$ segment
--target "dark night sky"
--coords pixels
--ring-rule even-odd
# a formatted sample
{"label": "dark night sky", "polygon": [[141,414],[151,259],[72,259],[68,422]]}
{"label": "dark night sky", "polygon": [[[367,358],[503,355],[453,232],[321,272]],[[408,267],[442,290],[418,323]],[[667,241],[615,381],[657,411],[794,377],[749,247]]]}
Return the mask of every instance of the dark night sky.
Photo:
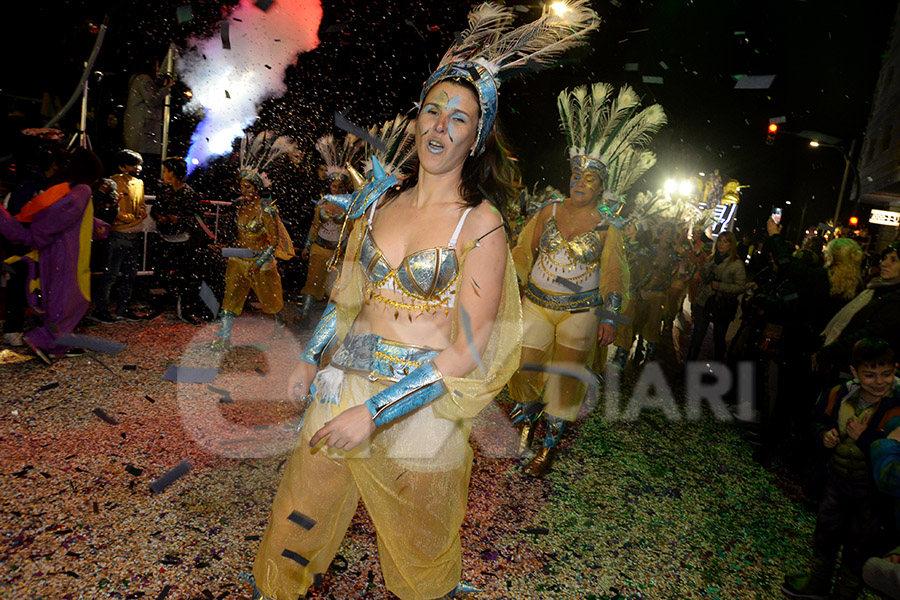
{"label": "dark night sky", "polygon": [[[833,211],[845,161],[835,149],[809,149],[807,142],[788,133],[814,129],[844,140],[846,146],[865,131],[872,94],[896,6],[895,0],[847,2],[832,0],[617,0],[595,0],[593,5],[604,21],[589,47],[574,52],[564,65],[505,84],[501,92],[501,118],[519,156],[527,185],[545,180],[560,187],[567,177],[564,140],[556,124],[555,96],[565,87],[601,80],[632,85],[647,98],[661,102],[669,115],[669,124],[657,137],[658,165],[646,175],[643,188],[658,187],[666,177],[716,169],[751,186],[744,192],[740,222],[749,228],[766,217],[771,205],[791,201],[784,218],[797,220],[803,202],[808,202],[806,225],[828,218]],[[332,110],[348,110],[347,117],[365,127],[411,107],[425,79],[464,22],[470,3],[457,1],[419,2],[361,0],[325,1],[319,48],[302,56],[288,74],[289,92],[281,99],[265,103],[261,121],[309,142],[329,129]],[[189,34],[213,32],[228,3],[193,0],[194,21],[178,26],[174,10],[188,0],[106,2],[100,1],[15,2],[8,17],[22,38],[5,37],[5,55],[11,62],[1,80],[3,92],[19,97],[38,97],[47,89],[67,98],[94,41],[88,26],[110,14],[110,28],[96,68],[108,74],[91,96],[100,115],[125,102],[129,72],[137,63],[162,56],[169,41],[182,45]],[[734,90],[734,74],[777,75],[769,90]],[[182,118],[174,124],[173,152],[184,151],[190,133],[190,119]],[[769,117],[788,117],[774,146],[764,143]],[[663,85],[641,83],[642,74],[664,77]],[[536,2],[509,2],[532,7],[532,17],[539,10]],[[639,63],[639,72],[624,71],[625,63]],[[104,141],[103,131],[95,131],[96,140]]]}

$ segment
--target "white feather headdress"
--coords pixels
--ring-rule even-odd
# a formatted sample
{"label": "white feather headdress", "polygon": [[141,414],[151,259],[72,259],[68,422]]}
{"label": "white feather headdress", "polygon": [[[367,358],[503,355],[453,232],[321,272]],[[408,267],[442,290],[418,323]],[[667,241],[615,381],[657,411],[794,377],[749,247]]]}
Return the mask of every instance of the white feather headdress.
{"label": "white feather headdress", "polygon": [[570,157],[574,165],[597,170],[605,182],[606,189],[619,197],[636,182],[638,178],[654,164],[656,159],[654,154],[645,150],[656,132],[666,124],[666,116],[662,107],[656,103],[640,110],[640,98],[630,86],[622,86],[613,99],[614,87],[607,83],[596,83],[589,86],[582,86],[561,92],[558,98],[558,106],[562,129],[566,133]]}
{"label": "white feather headdress", "polygon": [[338,142],[333,135],[329,134],[318,139],[315,146],[323,159],[329,179],[338,178],[346,178],[349,182],[350,174],[347,167],[357,167],[357,163],[363,152],[363,141],[351,134],[345,135],[343,139]]}
{"label": "white feather headdress", "polygon": [[266,173],[267,169],[275,159],[285,154],[296,151],[297,146],[288,136],[280,136],[270,131],[264,131],[254,136],[250,133],[244,137],[241,143],[239,161],[241,177],[251,179],[260,189],[270,187],[271,183]]}

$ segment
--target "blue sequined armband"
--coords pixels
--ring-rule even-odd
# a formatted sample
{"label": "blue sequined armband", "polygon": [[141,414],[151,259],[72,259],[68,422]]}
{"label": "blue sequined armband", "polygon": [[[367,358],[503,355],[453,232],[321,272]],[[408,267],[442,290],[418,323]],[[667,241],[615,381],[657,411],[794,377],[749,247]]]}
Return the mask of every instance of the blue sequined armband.
{"label": "blue sequined armband", "polygon": [[300,357],[301,360],[318,366],[323,355],[334,338],[336,333],[337,320],[336,307],[333,303],[329,303],[318,324],[314,333]]}
{"label": "blue sequined armband", "polygon": [[[607,294],[604,307],[606,311],[612,312],[617,314],[621,312],[623,299],[621,295],[615,292],[611,292]],[[617,327],[618,324],[616,320],[609,318],[601,319],[601,324],[609,324]]]}
{"label": "blue sequined armband", "polygon": [[442,375],[433,362],[427,361],[399,381],[370,398],[366,404],[373,416],[373,420],[376,426],[380,426],[403,416],[443,395],[446,391]]}

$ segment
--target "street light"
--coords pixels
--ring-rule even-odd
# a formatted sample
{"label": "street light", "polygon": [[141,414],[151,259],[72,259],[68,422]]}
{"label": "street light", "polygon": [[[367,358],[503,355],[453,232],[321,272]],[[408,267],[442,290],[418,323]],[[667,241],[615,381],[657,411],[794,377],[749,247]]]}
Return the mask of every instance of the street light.
{"label": "street light", "polygon": [[560,1],[552,4],[551,8],[555,11],[557,15],[561,17],[571,10],[565,2]]}
{"label": "street light", "polygon": [[[846,151],[841,146],[834,144],[824,143],[814,139],[809,142],[810,147],[816,148],[823,147],[835,148],[840,152],[845,161],[845,166],[838,200],[834,215],[833,222],[836,226],[839,221],[840,212],[846,188],[848,176],[851,169],[853,170],[856,190],[854,202],[859,203],[860,183],[859,172]],[[855,146],[856,140],[851,143],[851,153]]]}

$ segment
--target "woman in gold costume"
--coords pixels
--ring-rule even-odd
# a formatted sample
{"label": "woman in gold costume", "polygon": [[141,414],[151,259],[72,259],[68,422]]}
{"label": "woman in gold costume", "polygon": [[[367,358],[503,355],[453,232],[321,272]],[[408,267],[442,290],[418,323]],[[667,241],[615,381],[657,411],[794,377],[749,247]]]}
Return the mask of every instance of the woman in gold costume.
{"label": "woman in gold costume", "polygon": [[524,337],[521,367],[510,382],[510,394],[516,403],[510,416],[522,425],[519,450],[522,455],[530,446],[538,419],[543,415],[548,427],[541,449],[524,470],[526,475],[541,477],[551,468],[567,425],[576,419],[586,391],[587,365],[597,345],[603,348],[615,341],[617,324],[628,292],[628,268],[614,207],[623,201],[623,194],[655,161],[655,155],[641,150],[665,121],[665,114],[657,104],[638,112],[639,98],[627,85],[612,100],[613,86],[600,83],[561,92],[558,101],[563,128],[568,135],[571,170],[569,197],[542,208],[521,233],[513,253],[523,290]]}
{"label": "woman in gold costume", "polygon": [[315,302],[323,300],[328,292],[328,265],[337,263],[336,253],[342,252],[347,240],[344,225],[346,214],[341,207],[327,199],[329,196],[344,195],[353,190],[348,166],[352,166],[363,149],[361,140],[348,134],[340,144],[331,135],[325,135],[317,141],[316,146],[325,162],[329,191],[329,195],[322,199],[316,208],[313,219],[301,257],[304,261],[308,261],[307,277],[300,298],[300,318],[307,317]]}
{"label": "woman in gold costume", "polygon": [[[361,498],[375,525],[382,571],[387,589],[403,600],[449,598],[466,589],[460,585],[462,563],[459,531],[465,511],[472,452],[467,441],[474,417],[500,390],[517,367],[521,337],[521,307],[501,214],[491,202],[507,202],[510,195],[494,125],[502,66],[521,67],[528,60],[551,60],[558,52],[535,53],[553,43],[559,51],[579,42],[595,24],[595,14],[579,0],[565,22],[545,11],[542,39],[526,40],[523,29],[510,30],[513,9],[484,2],[470,16],[470,25],[425,84],[415,125],[418,171],[395,188],[398,179],[375,168],[375,180],[354,195],[347,216],[355,220],[336,292],[289,382],[289,394],[301,399],[314,384],[298,445],[288,463],[254,567],[258,597],[286,600],[302,596],[331,562]],[[518,36],[517,56],[498,56],[490,52],[514,44],[510,36]],[[321,370],[323,355],[333,350],[329,365]]]}
{"label": "woman in gold costume", "polygon": [[269,182],[263,170],[277,157],[292,149],[293,145],[287,137],[276,138],[269,132],[260,133],[249,145],[245,137],[241,152],[241,196],[236,203],[236,248],[248,250],[242,256],[229,256],[226,271],[224,296],[221,307],[221,330],[215,333],[220,338],[213,343],[213,349],[226,349],[230,347],[233,321],[242,311],[248,292],[253,289],[265,313],[275,316],[276,332],[285,325],[281,315],[283,304],[281,281],[277,268],[277,259],[289,259],[294,256],[291,240],[279,217],[269,191]]}

